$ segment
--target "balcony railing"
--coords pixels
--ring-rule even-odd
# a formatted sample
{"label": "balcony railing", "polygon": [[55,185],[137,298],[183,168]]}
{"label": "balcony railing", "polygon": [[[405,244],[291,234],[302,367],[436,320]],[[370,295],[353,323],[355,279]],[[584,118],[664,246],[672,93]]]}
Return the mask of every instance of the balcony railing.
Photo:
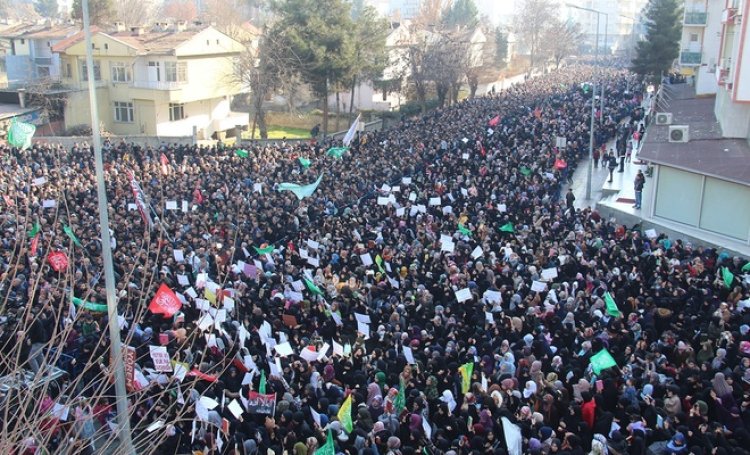
{"label": "balcony railing", "polygon": [[701,60],[702,56],[701,52],[683,51],[680,54],[680,65],[694,65],[696,66],[701,64]]}
{"label": "balcony railing", "polygon": [[131,81],[131,87],[135,88],[155,90],[164,90],[168,91],[181,89],[185,84],[184,82],[175,82],[153,81]]}
{"label": "balcony railing", "polygon": [[684,20],[683,24],[689,26],[705,26],[707,23],[707,12],[691,11],[686,11],[684,14]]}

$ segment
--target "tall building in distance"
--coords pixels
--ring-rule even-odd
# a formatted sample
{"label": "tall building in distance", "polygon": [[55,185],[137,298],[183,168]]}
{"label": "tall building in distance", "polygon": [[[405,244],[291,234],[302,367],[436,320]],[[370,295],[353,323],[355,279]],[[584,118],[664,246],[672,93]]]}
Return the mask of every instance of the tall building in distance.
{"label": "tall building in distance", "polygon": [[572,0],[559,3],[563,16],[580,25],[587,44],[593,47],[597,42],[597,14],[587,11],[567,6],[568,5],[595,10],[607,15],[599,17],[598,35],[599,39],[598,44],[599,50],[609,49],[603,53],[620,53],[627,49],[633,48],[638,38],[638,30],[642,11],[648,0]]}
{"label": "tall building in distance", "polygon": [[401,20],[409,20],[414,18],[419,14],[422,1],[420,0],[389,0],[388,11],[388,15],[393,18],[397,18]]}
{"label": "tall building in distance", "polygon": [[717,93],[717,81],[716,72],[721,44],[722,14],[725,6],[723,0],[684,0],[683,27],[678,65],[681,74],[691,77],[695,87],[696,95],[700,96],[713,94]]}

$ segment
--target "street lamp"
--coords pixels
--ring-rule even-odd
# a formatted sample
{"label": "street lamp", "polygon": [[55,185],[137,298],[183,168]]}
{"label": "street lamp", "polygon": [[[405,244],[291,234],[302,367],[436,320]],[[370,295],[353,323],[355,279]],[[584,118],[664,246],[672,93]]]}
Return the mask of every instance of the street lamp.
{"label": "street lamp", "polygon": [[[594,95],[596,93],[595,82],[591,81],[594,86],[592,89],[590,134],[589,155],[589,160],[587,176],[586,193],[586,199],[591,201],[593,168],[593,157],[594,141],[595,121],[596,105]],[[605,15],[605,48],[606,46],[606,30],[608,23],[608,15],[597,10],[566,3],[565,6],[597,14],[596,39],[595,54],[597,62],[599,61],[599,35],[600,15]],[[602,80],[601,85],[601,105],[602,119],[603,121],[604,103],[604,85]]]}

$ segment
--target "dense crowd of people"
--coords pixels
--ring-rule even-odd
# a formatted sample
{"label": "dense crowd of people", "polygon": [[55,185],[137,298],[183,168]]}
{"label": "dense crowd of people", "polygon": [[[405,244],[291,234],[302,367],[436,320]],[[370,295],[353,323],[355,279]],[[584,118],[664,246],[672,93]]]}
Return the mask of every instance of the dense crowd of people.
{"label": "dense crowd of people", "polygon": [[[661,235],[653,238],[602,217],[592,208],[576,210],[560,191],[588,150],[592,93],[582,83],[602,77],[606,84],[603,120],[594,133],[598,149],[612,139],[626,144],[636,130],[643,83],[623,69],[572,66],[503,91],[407,119],[384,131],[361,132],[342,157],[328,151],[335,141],[269,144],[245,149],[167,145],[155,149],[107,142],[104,153],[118,308],[124,343],[136,350],[130,399],[134,437],[153,442],[138,453],[203,453],[496,454],[745,454],[750,444],[750,317],[745,260]],[[51,361],[68,375],[61,387],[47,387],[36,412],[45,422],[18,442],[17,454],[29,450],[94,452],[97,435],[117,430],[106,318],[93,157],[85,143],[70,148],[38,143],[28,150],[1,149],[0,184],[3,194],[0,296],[4,304],[0,338],[0,367],[4,375],[22,368],[39,372]],[[178,293],[182,308],[169,318],[147,309],[161,284]],[[311,184],[322,175],[321,183],[309,198],[277,190],[279,183]],[[250,413],[250,392],[276,396],[271,413]],[[132,194],[131,172],[152,207],[142,214]],[[153,347],[166,347],[172,372],[157,371]],[[58,272],[46,258],[53,252],[64,252],[69,262]],[[608,353],[617,365],[598,364],[602,352]],[[0,415],[7,427],[19,416]]]}

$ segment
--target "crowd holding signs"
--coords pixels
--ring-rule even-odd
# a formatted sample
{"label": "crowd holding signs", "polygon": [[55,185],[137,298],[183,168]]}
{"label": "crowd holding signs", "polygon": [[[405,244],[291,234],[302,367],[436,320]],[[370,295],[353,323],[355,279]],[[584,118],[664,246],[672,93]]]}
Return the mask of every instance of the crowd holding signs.
{"label": "crowd holding signs", "polygon": [[0,287],[5,321],[0,330],[4,374],[16,368],[43,369],[49,346],[60,348],[54,362],[72,378],[61,390],[49,390],[39,414],[53,423],[23,436],[27,448],[94,453],[97,434],[117,434],[106,325],[115,322],[122,328],[134,440],[146,442],[139,453],[203,453],[510,454],[740,453],[750,446],[750,335],[745,261],[663,236],[646,236],[604,219],[594,210],[572,211],[560,202],[560,187],[587,152],[591,96],[578,83],[602,76],[608,93],[594,141],[601,146],[620,133],[640,101],[641,81],[621,69],[573,66],[491,95],[408,119],[385,131],[347,135],[347,143],[278,144],[237,149],[165,146],[158,150],[107,142],[104,152],[118,300],[118,321],[107,321],[92,156],[83,144],[69,149],[47,144],[3,150],[0,183],[4,189],[2,276]]}

